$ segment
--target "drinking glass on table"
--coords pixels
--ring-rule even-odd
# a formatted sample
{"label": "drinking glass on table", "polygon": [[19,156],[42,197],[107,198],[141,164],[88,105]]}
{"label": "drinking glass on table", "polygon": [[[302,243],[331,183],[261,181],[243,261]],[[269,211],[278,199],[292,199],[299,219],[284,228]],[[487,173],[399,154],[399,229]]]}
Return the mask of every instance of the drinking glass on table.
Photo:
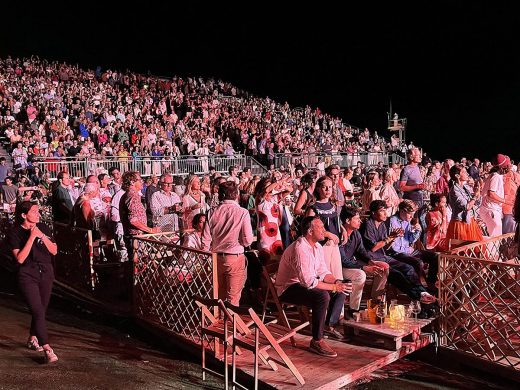
{"label": "drinking glass on table", "polygon": [[421,308],[420,301],[418,300],[413,300],[410,305],[410,309],[411,311],[415,316],[415,322],[418,322],[417,315],[421,312]]}
{"label": "drinking glass on table", "polygon": [[385,305],[384,303],[379,303],[376,310],[376,315],[381,321],[381,328],[383,328],[384,319],[386,314],[386,310]]}

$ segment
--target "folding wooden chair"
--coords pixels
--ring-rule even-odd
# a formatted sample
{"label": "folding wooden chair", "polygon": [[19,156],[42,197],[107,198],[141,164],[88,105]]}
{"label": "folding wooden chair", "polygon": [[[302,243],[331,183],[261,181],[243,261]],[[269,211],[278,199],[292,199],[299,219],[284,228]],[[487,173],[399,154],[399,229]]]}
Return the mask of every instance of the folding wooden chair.
{"label": "folding wooden chair", "polygon": [[[233,318],[226,308],[222,300],[218,299],[208,299],[197,296],[192,297],[201,311],[201,322],[200,326],[201,336],[201,349],[202,379],[205,380],[206,376],[206,372],[210,373],[219,377],[223,377],[225,381],[225,389],[228,389],[229,378],[228,371],[228,348],[232,341],[233,336],[229,328],[233,321]],[[218,339],[223,343],[224,371],[223,375],[206,367],[206,352],[204,344],[204,336],[212,337],[215,342],[215,351],[218,352]],[[241,332],[248,333],[247,323],[242,323],[237,325]],[[211,309],[219,311],[220,316],[211,312]]]}
{"label": "folding wooden chair", "polygon": [[[286,326],[277,324],[273,322],[265,324],[255,312],[252,308],[238,308],[226,303],[226,307],[230,309],[233,320],[232,361],[232,384],[242,387],[236,380],[236,349],[240,347],[254,353],[254,390],[258,389],[258,361],[259,359],[277,372],[277,364],[289,369],[301,385],[305,385],[305,380],[280,345],[283,342],[293,337],[297,331],[308,325],[308,322],[301,325],[293,329]],[[236,329],[243,329],[245,325],[244,318],[250,319],[247,333],[240,333]],[[274,350],[278,357],[274,357],[269,354],[269,350]]]}
{"label": "folding wooden chair", "polygon": [[[274,280],[277,272],[278,272],[279,262],[275,262],[270,264],[262,266],[262,274],[266,284],[265,293],[261,320],[265,321],[267,306],[270,303],[275,305],[278,312],[278,318],[280,323],[290,329],[291,327],[285,312],[284,305],[288,305],[281,302],[277,294],[274,284]],[[308,313],[304,314],[302,307],[298,308],[302,322],[304,325],[301,329],[309,324],[308,317]],[[296,347],[296,343],[293,337],[291,337],[291,344]]]}

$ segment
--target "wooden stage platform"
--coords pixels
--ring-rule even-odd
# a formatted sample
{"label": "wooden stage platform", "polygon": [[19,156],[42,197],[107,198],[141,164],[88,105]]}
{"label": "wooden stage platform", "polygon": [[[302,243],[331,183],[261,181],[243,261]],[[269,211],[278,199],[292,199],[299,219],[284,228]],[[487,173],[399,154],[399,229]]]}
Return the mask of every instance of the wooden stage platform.
{"label": "wooden stage platform", "polygon": [[[428,334],[419,335],[419,329],[431,324],[432,320],[419,320],[416,329],[411,328],[406,332],[398,332],[386,325],[381,330],[380,325],[371,325],[367,323],[357,323],[356,329],[363,328],[365,324],[369,333],[372,327],[381,336],[393,339],[405,338],[399,343],[400,347],[396,350],[370,347],[363,345],[365,341],[362,336],[354,336],[350,343],[328,340],[327,341],[338,354],[337,358],[326,358],[313,353],[308,350],[310,336],[296,335],[297,346],[293,347],[289,342],[284,342],[282,346],[289,357],[305,379],[305,385],[301,386],[287,368],[279,367],[277,372],[261,364],[259,368],[259,379],[262,388],[287,389],[338,389],[361,378],[370,373],[430,344],[432,337]],[[253,354],[245,352],[237,358],[237,368],[248,375],[253,377]],[[378,335],[374,333],[372,337],[373,341],[377,339]],[[411,339],[406,341],[406,337]]]}

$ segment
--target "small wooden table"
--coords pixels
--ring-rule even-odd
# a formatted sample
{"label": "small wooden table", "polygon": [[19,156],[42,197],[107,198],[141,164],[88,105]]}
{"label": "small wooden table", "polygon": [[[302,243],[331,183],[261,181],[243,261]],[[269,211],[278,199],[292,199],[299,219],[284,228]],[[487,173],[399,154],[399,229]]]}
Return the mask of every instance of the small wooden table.
{"label": "small wooden table", "polygon": [[396,351],[402,347],[402,342],[405,337],[409,337],[414,341],[418,339],[421,335],[421,329],[431,323],[434,319],[418,319],[416,323],[414,319],[408,322],[399,329],[390,328],[390,324],[373,324],[367,321],[353,322],[355,321],[349,321],[344,324],[344,331],[346,335],[353,335],[363,337],[368,343],[375,344],[373,343],[379,344],[383,341],[383,348]]}

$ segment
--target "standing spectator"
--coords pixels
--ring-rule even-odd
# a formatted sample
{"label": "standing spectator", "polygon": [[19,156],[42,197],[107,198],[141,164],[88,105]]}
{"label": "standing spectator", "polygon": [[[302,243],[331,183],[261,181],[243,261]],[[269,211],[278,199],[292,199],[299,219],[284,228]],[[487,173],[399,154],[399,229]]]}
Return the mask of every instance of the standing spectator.
{"label": "standing spectator", "polygon": [[502,226],[502,234],[513,233],[515,230],[515,221],[513,217],[513,206],[515,201],[515,197],[518,189],[520,185],[520,174],[511,170],[512,166],[508,156],[508,161],[505,167],[505,172],[503,176],[504,188],[504,198],[506,202],[502,206],[503,217]]}
{"label": "standing spectator", "polygon": [[306,216],[318,216],[324,224],[326,230],[324,239],[320,243],[323,247],[325,263],[332,274],[338,279],[342,278],[341,258],[338,246],[343,237],[342,233],[343,229],[340,222],[340,218],[335,204],[331,200],[333,187],[331,179],[326,176],[323,176],[317,181],[314,196],[315,194],[316,201],[311,207],[307,209]]}
{"label": "standing spectator", "polygon": [[302,176],[301,180],[301,189],[297,200],[294,209],[294,213],[296,216],[300,216],[304,214],[309,207],[314,204],[315,200],[314,193],[316,183],[317,175],[315,171],[310,172]]}
{"label": "standing spectator", "polygon": [[370,171],[366,177],[366,186],[364,190],[361,198],[362,208],[363,213],[367,213],[370,205],[372,201],[381,199],[380,198],[381,187],[380,189],[381,181],[378,172],[374,171]]}
{"label": "standing spectator", "polygon": [[113,197],[117,191],[118,192],[121,188],[122,181],[122,177],[120,172],[118,168],[113,166],[109,168],[108,173],[109,175],[112,179],[112,181],[108,187],[111,194],[112,194]]}
{"label": "standing spectator", "polygon": [[123,227],[125,246],[128,252],[129,260],[133,261],[134,250],[132,237],[144,233],[157,233],[161,229],[157,227],[151,228],[147,227],[146,212],[141,200],[141,189],[144,182],[137,171],[128,171],[123,174],[122,181],[122,188],[125,192],[122,196],[119,203],[119,216]]}
{"label": "standing spectator", "polygon": [[47,363],[57,362],[58,358],[49,344],[46,322],[46,313],[51,294],[54,277],[52,258],[57,252],[57,244],[51,239],[52,234],[45,224],[40,223],[39,206],[29,202],[21,202],[16,209],[16,223],[13,229],[9,232],[8,241],[14,257],[19,265],[18,278],[18,283],[28,305],[32,315],[30,334],[27,344],[28,348],[37,351],[43,351]]}
{"label": "standing spectator", "polygon": [[319,242],[324,240],[326,231],[323,222],[316,216],[309,216],[302,219],[301,230],[302,236],[289,246],[284,253],[281,259],[275,285],[280,301],[306,306],[312,308],[312,339],[310,343],[310,351],[328,357],[336,357],[337,353],[324,341],[324,333],[335,338],[342,339],[343,335],[335,329],[347,294],[352,291],[352,285],[345,283],[333,276],[325,263],[323,248]]}
{"label": "standing spectator", "polygon": [[[6,177],[8,176],[9,168],[6,164],[6,160],[5,157],[0,157],[0,185],[4,184],[5,182]],[[39,183],[35,183],[36,185]]]}
{"label": "standing spectator", "polygon": [[503,174],[508,163],[506,156],[499,154],[494,158],[493,164],[493,168],[484,183],[482,190],[482,204],[480,208],[480,216],[482,220],[486,225],[489,238],[490,237],[496,237],[502,234],[502,205],[508,205],[513,206],[513,203],[508,203],[504,196],[504,191]]}
{"label": "standing spectator", "polygon": [[281,217],[280,208],[273,192],[279,183],[273,182],[268,178],[262,178],[256,187],[255,196],[256,213],[258,218],[257,223],[259,258],[262,263],[266,263],[273,259],[278,259],[283,251],[283,245],[281,239],[280,227]]}
{"label": "standing spectator", "polygon": [[229,173],[229,175],[227,179],[228,181],[232,181],[236,184],[238,185],[240,184],[240,180],[238,177],[238,168],[235,166],[230,166],[228,171]]}
{"label": "standing spectator", "polygon": [[67,224],[71,222],[73,203],[72,198],[69,192],[69,189],[71,182],[69,174],[66,172],[62,171],[57,175],[57,180],[58,184],[52,193],[52,197],[53,219],[55,222],[59,222]]}
{"label": "standing spectator", "polygon": [[475,181],[479,181],[480,179],[480,160],[476,158],[475,158],[472,164],[469,166],[468,171],[469,176]]}
{"label": "standing spectator", "polygon": [[387,216],[390,217],[396,213],[399,205],[400,201],[399,197],[395,189],[394,184],[396,177],[396,173],[392,168],[388,168],[384,174],[384,180],[383,184],[379,193],[379,198],[384,201],[388,205],[387,212]]}
{"label": "standing spectator", "polygon": [[20,141],[17,145],[16,149],[12,152],[12,156],[14,164],[14,169],[19,170],[26,169],[28,164],[27,159],[28,155],[26,150],[23,147],[22,141],[21,143]]}
{"label": "standing spectator", "polygon": [[[150,184],[146,186],[146,189],[144,189],[147,218],[148,224],[152,224],[152,217],[153,213],[151,208],[152,206],[152,197],[154,193],[159,191],[160,187],[158,184],[159,180],[157,175],[153,174],[150,177]],[[173,184],[173,178],[172,180],[172,186]]]}
{"label": "standing spectator", "polygon": [[153,226],[156,227],[156,226],[160,227],[162,231],[179,231],[179,220],[178,213],[182,211],[180,197],[174,192],[172,192],[173,184],[173,178],[171,174],[167,173],[161,176],[159,184],[161,188],[160,190],[153,193],[150,202],[150,207],[153,218]]}
{"label": "standing spectator", "polygon": [[428,212],[426,216],[426,249],[441,252],[448,250],[448,244],[446,238],[448,225],[447,204],[447,200],[446,196],[442,194],[432,193],[430,196],[431,211]]}
{"label": "standing spectator", "polygon": [[240,207],[238,203],[238,188],[235,183],[227,181],[219,185],[219,198],[221,203],[210,213],[202,235],[202,242],[203,250],[209,250],[217,255],[218,297],[229,302],[238,307],[242,290],[246,281],[247,271],[244,249],[252,244],[253,240],[252,228],[248,211]]}
{"label": "standing spectator", "polygon": [[412,146],[407,153],[408,163],[401,172],[399,188],[403,193],[403,199],[407,199],[412,200],[416,205],[419,210],[424,204],[422,191],[424,188],[423,179],[420,172],[419,165],[418,165],[421,161],[421,154],[418,148]]}
{"label": "standing spectator", "polygon": [[480,228],[475,220],[475,208],[480,202],[480,182],[476,182],[473,188],[466,184],[469,176],[465,168],[455,164],[450,170],[451,184],[448,200],[452,212],[447,234],[447,240],[454,239],[460,240],[479,241],[483,240],[482,234]]}
{"label": "standing spectator", "polygon": [[201,186],[200,179],[195,175],[191,175],[188,179],[184,195],[182,199],[183,215],[183,229],[191,229],[191,224],[194,216],[200,213],[206,213],[208,208],[206,202],[204,193],[201,190]]}

